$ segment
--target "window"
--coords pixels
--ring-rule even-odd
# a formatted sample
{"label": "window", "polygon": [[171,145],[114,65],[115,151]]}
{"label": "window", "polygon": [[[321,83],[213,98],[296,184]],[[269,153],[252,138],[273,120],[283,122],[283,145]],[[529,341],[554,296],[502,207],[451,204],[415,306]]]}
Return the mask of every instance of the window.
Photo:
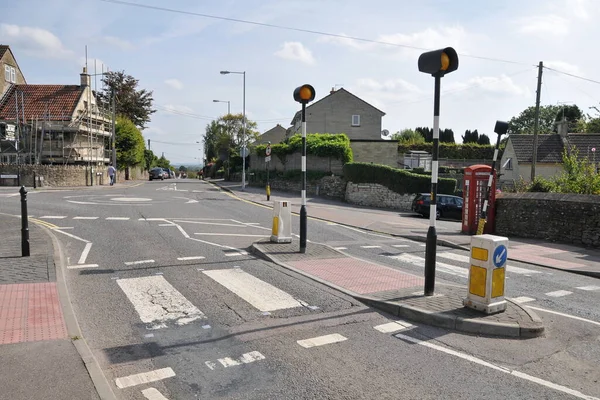
{"label": "window", "polygon": [[12,83],[16,83],[16,71],[15,67],[12,67],[8,65],[5,65],[5,80],[8,82]]}
{"label": "window", "polygon": [[504,169],[507,170],[513,170],[512,159],[513,158],[508,158],[504,165]]}
{"label": "window", "polygon": [[360,126],[360,115],[352,115],[352,126]]}

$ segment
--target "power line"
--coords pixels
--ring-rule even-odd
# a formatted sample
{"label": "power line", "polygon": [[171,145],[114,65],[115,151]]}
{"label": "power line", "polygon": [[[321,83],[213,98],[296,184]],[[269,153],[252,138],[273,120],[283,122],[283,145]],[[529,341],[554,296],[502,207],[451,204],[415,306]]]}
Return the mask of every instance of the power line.
{"label": "power line", "polygon": [[197,145],[197,143],[183,143],[169,142],[165,142],[152,139],[150,139],[152,143],[157,143],[171,145],[175,145],[190,146]]}
{"label": "power line", "polygon": [[579,79],[590,82],[598,84],[600,84],[600,81],[598,81],[583,77],[570,73],[569,73],[555,69],[548,67],[544,66],[544,68],[558,73],[562,74]]}
{"label": "power line", "polygon": [[[424,51],[433,50],[430,49],[414,46],[395,43],[376,40],[338,34],[286,26],[259,22],[218,16],[206,14],[154,6],[139,4],[118,0],[99,0],[104,2],[118,4],[167,12],[196,16],[213,19],[228,21],[266,27],[300,32],[318,35],[347,39],[369,43],[405,48]],[[483,60],[497,62],[522,65],[531,65],[527,63],[488,57],[459,53],[460,56]]]}

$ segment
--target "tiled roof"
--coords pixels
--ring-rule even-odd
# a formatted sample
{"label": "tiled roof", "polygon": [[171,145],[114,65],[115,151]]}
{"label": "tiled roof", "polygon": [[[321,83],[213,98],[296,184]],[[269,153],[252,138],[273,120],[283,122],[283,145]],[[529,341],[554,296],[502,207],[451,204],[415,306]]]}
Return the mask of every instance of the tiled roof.
{"label": "tiled roof", "polygon": [[596,133],[580,134],[571,133],[567,135],[569,146],[575,147],[579,150],[578,154],[581,159],[587,156],[590,160],[593,159],[594,154],[591,150],[592,148],[596,148],[596,160],[600,160],[600,133]]}
{"label": "tiled roof", "polygon": [[[562,163],[563,142],[559,134],[543,134],[538,136],[538,141],[537,162],[542,163]],[[529,134],[514,134],[509,136],[519,163],[520,162],[531,163],[533,155],[533,144],[534,136]]]}
{"label": "tiled roof", "polygon": [[9,48],[9,46],[5,45],[0,45],[0,60],[4,55],[4,54]]}
{"label": "tiled roof", "polygon": [[[46,118],[47,114],[50,120],[59,120],[71,117],[80,98],[85,87],[74,85],[15,85],[7,92],[0,105],[0,119],[15,120],[16,106],[15,94],[16,90],[25,94],[23,98],[25,107],[24,115],[26,119],[35,118]],[[21,105],[21,96],[19,92],[18,98],[19,112],[22,116]]]}

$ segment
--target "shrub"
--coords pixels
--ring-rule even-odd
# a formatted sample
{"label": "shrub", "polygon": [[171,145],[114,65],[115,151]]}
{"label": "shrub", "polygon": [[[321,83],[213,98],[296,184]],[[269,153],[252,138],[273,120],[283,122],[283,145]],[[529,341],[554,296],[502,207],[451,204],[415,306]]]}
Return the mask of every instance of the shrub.
{"label": "shrub", "polygon": [[[375,183],[380,184],[395,192],[400,194],[417,193],[426,193],[431,191],[431,180],[430,176],[417,174],[404,170],[393,168],[388,166],[364,163],[349,163],[344,165],[343,169],[345,179],[354,183]],[[456,189],[456,179],[446,178],[440,178],[438,181],[438,192],[445,194],[454,194]]]}
{"label": "shrub", "polygon": [[[476,160],[484,159],[489,160],[493,159],[493,155],[495,147],[491,145],[481,145],[473,143],[462,144],[450,143],[439,143],[439,158],[460,159],[471,159]],[[409,145],[399,144],[398,149],[401,154],[407,153],[411,150],[416,151],[426,151],[430,153],[432,152],[432,143],[418,143]],[[502,151],[500,151],[497,159],[501,159]]]}
{"label": "shrub", "polygon": [[555,185],[552,181],[545,179],[541,177],[536,177],[534,181],[528,186],[527,191],[532,192],[550,192],[554,191]]}
{"label": "shrub", "polygon": [[[329,157],[341,160],[344,164],[352,161],[353,157],[349,138],[344,134],[323,134],[315,133],[313,134],[308,134],[306,139],[307,147],[307,154],[322,157]],[[278,156],[283,162],[287,155],[302,151],[302,135],[296,134],[282,143],[271,145],[272,154]],[[266,145],[258,145],[255,149],[256,154],[261,157],[265,156]]]}

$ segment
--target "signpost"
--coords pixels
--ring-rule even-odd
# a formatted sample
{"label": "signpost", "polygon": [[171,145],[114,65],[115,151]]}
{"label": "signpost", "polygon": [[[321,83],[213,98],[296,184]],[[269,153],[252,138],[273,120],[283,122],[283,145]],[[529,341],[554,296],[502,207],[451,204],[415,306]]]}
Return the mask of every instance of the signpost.
{"label": "signpost", "polygon": [[270,199],[270,183],[269,176],[270,170],[271,152],[271,148],[270,141],[266,148],[265,152],[266,156],[265,159],[267,170],[267,183],[266,187],[267,201],[271,200]]}

